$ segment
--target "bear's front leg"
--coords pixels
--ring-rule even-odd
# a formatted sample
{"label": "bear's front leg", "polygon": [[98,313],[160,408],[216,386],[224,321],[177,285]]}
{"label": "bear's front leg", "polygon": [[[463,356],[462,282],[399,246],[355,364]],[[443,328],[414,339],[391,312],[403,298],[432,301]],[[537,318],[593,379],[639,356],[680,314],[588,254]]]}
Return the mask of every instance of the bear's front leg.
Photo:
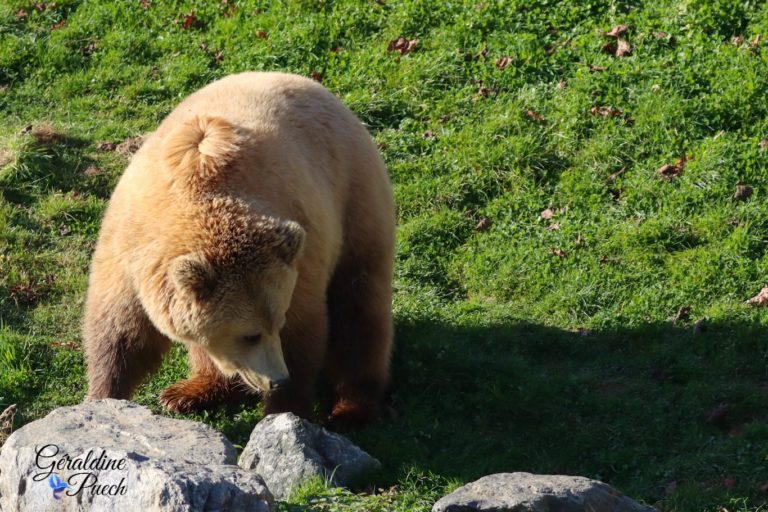
{"label": "bear's front leg", "polygon": [[223,403],[232,404],[252,398],[258,395],[256,391],[251,389],[237,377],[226,378],[218,369],[202,347],[195,344],[189,344],[188,347],[190,364],[192,371],[190,378],[178,382],[170,386],[163,391],[159,398],[164,407],[172,412],[186,413],[209,409]]}
{"label": "bear's front leg", "polygon": [[[315,420],[313,408],[316,385],[326,354],[328,331],[328,317],[324,294],[310,291],[312,287],[307,282],[298,282],[293,295],[293,301],[287,314],[287,322],[280,334],[284,358],[289,371],[289,382],[285,386],[264,394],[264,415],[286,412],[290,412],[309,420]],[[316,289],[324,289],[320,285]]]}
{"label": "bear's front leg", "polygon": [[137,386],[151,373],[159,367],[163,356],[170,349],[170,340],[155,328],[145,313],[138,299],[128,283],[115,272],[100,272],[99,264],[94,264],[88,294],[84,325],[84,345],[88,371],[89,388],[87,399],[113,398],[130,399]]}

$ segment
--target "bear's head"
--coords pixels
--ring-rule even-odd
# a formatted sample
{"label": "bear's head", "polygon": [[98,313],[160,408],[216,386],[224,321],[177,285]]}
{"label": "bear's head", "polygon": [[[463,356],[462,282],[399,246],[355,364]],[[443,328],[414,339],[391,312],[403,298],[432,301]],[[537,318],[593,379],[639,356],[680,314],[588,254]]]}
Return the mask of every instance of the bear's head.
{"label": "bear's head", "polygon": [[206,248],[177,256],[168,264],[167,277],[172,289],[169,304],[169,321],[175,337],[187,343],[195,343],[204,348],[221,371],[228,376],[238,375],[252,388],[268,391],[286,382],[289,377],[282,350],[280,332],[284,325],[298,275],[296,262],[304,244],[305,232],[296,222],[271,219],[265,221],[247,223],[248,235],[238,235],[234,239],[230,228],[228,237],[215,237],[207,243]]}

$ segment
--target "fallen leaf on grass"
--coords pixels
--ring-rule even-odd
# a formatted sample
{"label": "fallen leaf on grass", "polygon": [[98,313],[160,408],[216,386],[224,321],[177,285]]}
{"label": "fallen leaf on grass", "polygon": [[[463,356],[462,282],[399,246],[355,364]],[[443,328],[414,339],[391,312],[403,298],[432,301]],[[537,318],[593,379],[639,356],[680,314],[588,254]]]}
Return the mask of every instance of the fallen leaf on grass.
{"label": "fallen leaf on grass", "polygon": [[117,148],[117,144],[113,142],[103,142],[98,144],[98,149],[102,151],[113,151]]}
{"label": "fallen leaf on grass", "polygon": [[613,27],[610,31],[603,34],[608,37],[612,37],[617,38],[624,34],[628,29],[628,25],[621,24]]}
{"label": "fallen leaf on grass", "polygon": [[593,65],[589,65],[589,68],[591,72],[602,72],[606,70],[607,68],[603,66]]}
{"label": "fallen leaf on grass", "polygon": [[256,37],[265,40],[269,38],[269,36],[267,32],[260,30],[255,33]]}
{"label": "fallen leaf on grass", "polygon": [[590,109],[590,113],[594,116],[611,117],[620,117],[623,113],[621,110],[612,106],[603,106],[601,107],[595,106]]}
{"label": "fallen leaf on grass", "polygon": [[746,303],[749,305],[758,307],[761,306],[765,306],[768,302],[768,287],[764,287],[757,295],[747,300]]}
{"label": "fallen leaf on grass", "polygon": [[21,9],[17,11],[14,14],[17,19],[23,20],[27,18],[28,16],[27,10]]}
{"label": "fallen leaf on grass", "polygon": [[547,208],[540,213],[540,217],[546,220],[551,219],[554,217],[555,213],[553,209],[549,208]]}
{"label": "fallen leaf on grass", "polygon": [[54,31],[63,27],[66,23],[66,19],[64,19],[55,24],[50,28],[50,31]]}
{"label": "fallen leaf on grass", "polygon": [[732,36],[730,40],[731,44],[738,47],[739,46],[743,45],[745,39],[741,36]]}
{"label": "fallen leaf on grass", "polygon": [[104,172],[100,169],[94,166],[89,166],[83,171],[84,175],[90,177],[98,175]]}
{"label": "fallen leaf on grass", "polygon": [[193,26],[196,20],[195,12],[193,11],[188,14],[185,15],[182,22],[182,28],[186,30]]}
{"label": "fallen leaf on grass", "polygon": [[736,185],[736,190],[733,195],[733,199],[737,201],[743,201],[749,199],[753,194],[753,189],[751,186],[747,185],[741,181],[738,181]]}
{"label": "fallen leaf on grass", "polygon": [[755,37],[750,43],[749,45],[751,49],[755,49],[756,48],[760,45],[761,41],[761,35],[759,34],[755,36]]}
{"label": "fallen leaf on grass", "polygon": [[474,230],[481,232],[486,230],[492,226],[493,222],[491,218],[483,216],[476,225]]}
{"label": "fallen leaf on grass", "polygon": [[323,82],[322,81],[322,76],[318,71],[314,70],[310,73],[310,77],[315,81],[319,83]]}
{"label": "fallen leaf on grass", "polygon": [[602,52],[613,55],[617,57],[623,57],[631,55],[632,49],[630,43],[623,39],[619,39],[615,42],[611,42],[606,44],[602,47]]}
{"label": "fallen leaf on grass", "polygon": [[64,348],[69,349],[75,351],[80,351],[81,347],[78,343],[71,341],[53,341],[50,345],[56,348]]}
{"label": "fallen leaf on grass", "polygon": [[553,247],[549,249],[552,255],[559,257],[564,258],[568,256],[567,252],[561,249],[556,247]]}
{"label": "fallen leaf on grass", "polygon": [[545,228],[550,231],[554,231],[559,230],[561,226],[559,222],[556,222],[546,227],[548,228]]}
{"label": "fallen leaf on grass", "polygon": [[512,58],[507,56],[505,56],[496,60],[495,65],[499,70],[503,70],[512,62]]}
{"label": "fallen leaf on grass", "polygon": [[764,139],[762,139],[759,143],[760,150],[761,149],[766,149],[768,146],[768,138]]}
{"label": "fallen leaf on grass", "polygon": [[429,130],[427,130],[421,135],[425,138],[430,138],[434,137],[434,135],[433,131]]}
{"label": "fallen leaf on grass", "polygon": [[527,109],[526,111],[526,115],[527,117],[535,122],[542,124],[546,122],[543,116],[531,109]]}
{"label": "fallen leaf on grass", "polygon": [[562,90],[567,86],[567,82],[565,79],[561,79],[558,83],[556,87],[558,90]]}
{"label": "fallen leaf on grass", "polygon": [[390,52],[397,51],[400,55],[404,55],[408,53],[414,49],[418,44],[419,40],[415,39],[409,40],[403,36],[397,37],[397,39],[390,41],[387,47],[387,51]]}
{"label": "fallen leaf on grass", "polygon": [[149,9],[151,4],[150,0],[141,0],[140,2],[140,6],[145,10]]}
{"label": "fallen leaf on grass", "polygon": [[682,173],[685,167],[687,161],[693,157],[688,156],[684,156],[679,159],[675,164],[666,164],[659,168],[657,172],[660,176],[668,180],[672,180],[675,177]]}

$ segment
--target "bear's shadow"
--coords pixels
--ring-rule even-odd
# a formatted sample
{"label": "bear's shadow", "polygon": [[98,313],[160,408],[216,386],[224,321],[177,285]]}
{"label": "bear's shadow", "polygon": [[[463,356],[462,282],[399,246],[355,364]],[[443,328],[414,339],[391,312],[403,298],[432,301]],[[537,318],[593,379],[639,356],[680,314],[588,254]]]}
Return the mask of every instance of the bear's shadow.
{"label": "bear's shadow", "polygon": [[[392,411],[374,426],[351,435],[352,439],[383,462],[379,483],[389,486],[411,470],[466,482],[494,472],[526,471],[549,474],[573,474],[602,479],[646,501],[659,499],[670,480],[691,478],[697,470],[694,454],[714,437],[726,440],[734,428],[750,431],[760,444],[765,444],[768,398],[764,358],[768,345],[756,323],[708,325],[705,330],[694,329],[694,324],[650,323],[633,328],[575,332],[519,321],[468,327],[426,320],[399,323],[393,363]],[[729,404],[728,416],[713,421],[706,416],[721,404]],[[755,468],[761,464],[760,453],[754,453]],[[689,468],[680,463],[690,454]]]}

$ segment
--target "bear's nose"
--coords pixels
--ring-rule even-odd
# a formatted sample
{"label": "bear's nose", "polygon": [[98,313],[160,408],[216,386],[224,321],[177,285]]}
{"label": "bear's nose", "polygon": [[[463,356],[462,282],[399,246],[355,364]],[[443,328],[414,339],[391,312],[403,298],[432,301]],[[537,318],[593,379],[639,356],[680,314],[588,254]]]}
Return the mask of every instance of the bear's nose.
{"label": "bear's nose", "polygon": [[272,391],[280,389],[287,387],[290,382],[290,378],[284,378],[286,379],[282,379],[274,381],[270,381],[270,390]]}

